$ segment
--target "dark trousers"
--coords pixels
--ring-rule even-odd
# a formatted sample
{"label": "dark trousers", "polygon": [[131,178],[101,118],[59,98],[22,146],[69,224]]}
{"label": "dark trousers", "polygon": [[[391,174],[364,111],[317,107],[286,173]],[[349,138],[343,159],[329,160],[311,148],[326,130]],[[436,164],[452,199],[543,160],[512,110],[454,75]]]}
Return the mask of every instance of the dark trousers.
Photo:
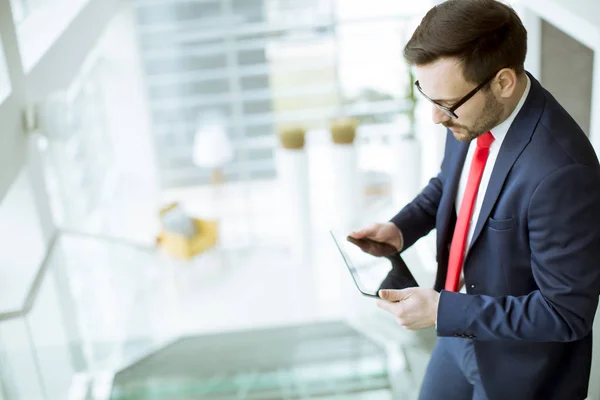
{"label": "dark trousers", "polygon": [[437,341],[427,368],[418,400],[486,400],[487,396],[482,385],[474,351],[473,341],[469,339],[446,337],[440,337]]}

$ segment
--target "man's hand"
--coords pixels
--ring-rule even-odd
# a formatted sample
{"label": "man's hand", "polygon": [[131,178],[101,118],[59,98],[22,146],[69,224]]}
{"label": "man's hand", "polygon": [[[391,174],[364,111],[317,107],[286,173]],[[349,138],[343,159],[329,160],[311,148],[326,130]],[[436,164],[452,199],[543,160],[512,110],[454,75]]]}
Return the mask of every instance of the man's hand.
{"label": "man's hand", "polygon": [[378,301],[378,306],[394,315],[400,325],[409,330],[418,330],[428,328],[434,326],[437,318],[437,312],[440,294],[433,289],[423,288],[408,288],[401,290],[392,290],[388,289],[379,291],[379,296],[383,299]]}
{"label": "man's hand", "polygon": [[366,238],[378,242],[390,244],[399,251],[401,251],[403,247],[403,240],[401,232],[395,224],[391,222],[385,223],[376,223],[359,230],[351,233],[350,236],[356,239],[361,239]]}

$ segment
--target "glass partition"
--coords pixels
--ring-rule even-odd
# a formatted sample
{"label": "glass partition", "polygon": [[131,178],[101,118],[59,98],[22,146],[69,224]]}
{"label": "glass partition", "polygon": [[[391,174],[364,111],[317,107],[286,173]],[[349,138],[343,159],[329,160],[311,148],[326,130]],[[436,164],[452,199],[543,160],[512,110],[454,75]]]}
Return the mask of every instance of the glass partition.
{"label": "glass partition", "polygon": [[0,378],[5,385],[6,397],[10,399],[45,399],[45,392],[40,374],[40,366],[36,350],[32,343],[31,329],[28,325],[27,320],[23,318],[11,320],[0,323],[0,367],[1,369]]}
{"label": "glass partition", "polygon": [[160,322],[167,320],[169,311],[163,307],[170,302],[168,296],[161,296],[160,302],[166,314],[157,321],[158,305],[152,295],[154,282],[151,272],[165,266],[165,261],[153,250],[105,238],[83,236],[76,234],[62,234],[55,242],[33,281],[30,292],[20,310],[0,314],[0,381],[6,385],[0,392],[8,399],[39,400],[68,399],[81,383],[81,377],[91,385],[150,352],[173,338],[175,332],[165,328]]}

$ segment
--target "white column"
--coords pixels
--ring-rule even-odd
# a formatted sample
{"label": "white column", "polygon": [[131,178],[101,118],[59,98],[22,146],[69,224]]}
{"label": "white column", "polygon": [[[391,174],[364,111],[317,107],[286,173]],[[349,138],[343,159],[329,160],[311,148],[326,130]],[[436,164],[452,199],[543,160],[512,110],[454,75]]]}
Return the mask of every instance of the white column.
{"label": "white column", "polygon": [[398,211],[406,204],[413,199],[418,192],[421,182],[421,152],[419,142],[416,137],[408,137],[395,134],[391,136],[391,145],[393,149],[393,155],[392,194],[393,204]]}
{"label": "white column", "polygon": [[359,177],[356,148],[354,143],[349,144],[332,144],[332,166],[334,170],[334,202],[335,206],[334,211],[334,228],[341,234],[349,233],[353,229],[355,229],[360,222],[360,216],[361,206],[359,187]]}
{"label": "white column", "polygon": [[524,25],[527,30],[527,56],[525,62],[525,69],[531,73],[536,79],[541,80],[541,63],[542,59],[541,54],[542,39],[541,30],[541,20],[540,16],[522,5],[519,5],[514,8],[520,16]]}
{"label": "white column", "polygon": [[590,131],[590,140],[594,147],[597,154],[600,154],[600,44],[599,42],[594,53],[593,73],[592,82],[592,87]]}
{"label": "white column", "polygon": [[276,155],[278,178],[281,190],[280,202],[286,224],[285,234],[293,260],[299,263],[306,263],[311,257],[310,236],[309,182],[308,177],[308,165],[306,151],[302,149],[294,149],[278,148]]}

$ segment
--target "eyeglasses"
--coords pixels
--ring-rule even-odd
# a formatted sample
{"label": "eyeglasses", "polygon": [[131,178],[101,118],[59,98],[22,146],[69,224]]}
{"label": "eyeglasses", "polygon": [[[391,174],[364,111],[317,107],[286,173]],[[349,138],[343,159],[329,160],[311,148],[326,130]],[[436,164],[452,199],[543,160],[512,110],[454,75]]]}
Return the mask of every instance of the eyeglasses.
{"label": "eyeglasses", "polygon": [[423,92],[421,88],[418,79],[415,83],[415,85],[421,94],[428,100],[447,115],[452,118],[458,118],[455,112],[458,108],[468,101],[471,98],[481,89],[493,79],[500,70],[499,70],[471,91],[457,102],[453,106],[449,107],[444,106],[431,99]]}

